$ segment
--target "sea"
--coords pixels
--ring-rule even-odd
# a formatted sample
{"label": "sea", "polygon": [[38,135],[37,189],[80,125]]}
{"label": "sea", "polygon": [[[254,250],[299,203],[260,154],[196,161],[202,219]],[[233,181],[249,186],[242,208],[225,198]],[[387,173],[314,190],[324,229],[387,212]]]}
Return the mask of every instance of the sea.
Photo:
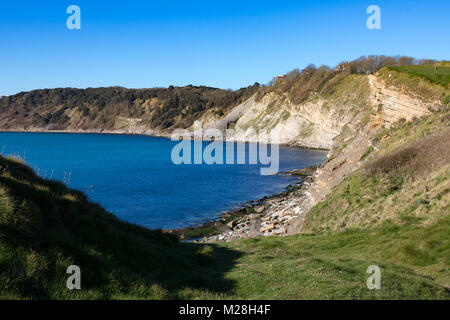
{"label": "sea", "polygon": [[[48,133],[27,133],[5,132],[0,134],[0,153],[4,156],[13,156],[22,158],[37,174],[43,177],[64,182],[71,188],[83,191],[90,200],[99,204],[122,220],[152,229],[170,229],[196,225],[219,217],[223,212],[242,206],[245,202],[282,192],[288,185],[296,182],[297,178],[285,176],[281,174],[261,175],[261,168],[268,167],[266,158],[279,159],[279,173],[322,163],[326,158],[326,151],[280,146],[276,151],[269,146],[255,145],[244,143],[217,143],[214,151],[209,154],[216,157],[214,163],[210,161],[194,164],[194,141],[184,144],[193,148],[175,154],[179,156],[191,155],[193,161],[174,161],[174,150],[180,150],[179,142],[164,138],[141,135],[110,134]],[[264,165],[258,155],[257,164],[250,160],[250,154],[256,149],[261,152],[267,150]],[[204,141],[200,143],[200,159],[206,149],[211,151],[211,142]],[[242,161],[242,151],[245,151],[245,161]]]}

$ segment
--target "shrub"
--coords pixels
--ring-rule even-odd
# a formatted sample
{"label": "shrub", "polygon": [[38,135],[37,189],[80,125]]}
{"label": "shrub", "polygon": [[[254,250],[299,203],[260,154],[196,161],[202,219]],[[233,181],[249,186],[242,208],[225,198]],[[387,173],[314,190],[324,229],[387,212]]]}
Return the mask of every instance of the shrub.
{"label": "shrub", "polygon": [[400,149],[378,158],[366,165],[365,170],[366,173],[371,175],[376,174],[383,174],[392,173],[403,168],[407,169],[411,174],[418,175],[425,174],[438,167],[447,164],[450,158],[450,129],[448,129],[440,134],[420,139],[408,144]]}

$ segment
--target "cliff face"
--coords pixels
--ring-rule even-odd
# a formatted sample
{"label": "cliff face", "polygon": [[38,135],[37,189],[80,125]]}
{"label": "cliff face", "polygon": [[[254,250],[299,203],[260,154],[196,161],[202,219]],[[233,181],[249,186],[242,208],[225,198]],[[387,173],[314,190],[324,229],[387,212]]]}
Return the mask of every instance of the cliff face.
{"label": "cliff face", "polygon": [[[294,105],[287,98],[268,95],[259,102],[254,104],[239,118],[234,127],[236,141],[270,142],[270,138],[276,139],[275,142],[313,148],[320,148],[327,149],[331,147],[333,138],[338,134],[346,119],[342,117],[338,119],[333,117],[338,112],[337,108],[330,111],[323,107],[325,100],[318,98],[300,105]],[[262,139],[257,135],[263,130],[267,130],[268,135],[267,139]]]}
{"label": "cliff face", "polygon": [[431,114],[431,110],[440,102],[436,101],[424,101],[423,99],[401,92],[401,89],[397,88],[389,87],[380,79],[373,75],[369,75],[368,78],[371,90],[370,100],[373,106],[379,109],[383,125],[389,127],[394,123],[402,119],[409,121],[415,117],[419,118],[425,115]]}
{"label": "cliff face", "polygon": [[[383,142],[390,138],[388,129],[399,123],[431,115],[433,111],[442,110],[443,104],[437,97],[429,99],[420,98],[414,91],[408,91],[399,86],[388,85],[379,74],[366,76],[348,76],[339,82],[332,94],[327,96],[314,95],[304,103],[296,106],[284,97],[265,96],[259,103],[253,104],[236,123],[236,127],[244,131],[250,126],[255,125],[260,128],[271,128],[271,132],[281,132],[281,142],[310,147],[321,147],[329,149],[328,160],[316,170],[312,179],[307,179],[300,190],[265,202],[263,206],[257,207],[258,213],[249,219],[243,219],[234,228],[221,236],[224,241],[244,237],[270,235],[295,234],[304,231],[305,218],[307,214],[314,221],[312,209],[326,199],[328,195],[346,179],[365,165],[368,157],[379,149]],[[437,128],[444,127],[448,120],[444,115],[435,120]],[[308,135],[302,134],[304,126],[308,126]],[[275,103],[274,111],[269,108]],[[241,136],[242,140],[249,137]]]}
{"label": "cliff face", "polygon": [[[382,108],[380,115],[382,124],[388,125],[402,118],[409,120],[429,113],[429,106],[433,105],[389,87],[381,80],[374,76],[352,75],[341,72],[327,82],[335,82],[328,91],[312,90],[307,99],[299,103],[291,97],[296,94],[296,88],[286,91],[270,92],[259,97],[255,94],[256,86],[233,93],[218,89],[203,87],[189,87],[170,89],[157,89],[129,90],[122,88],[106,88],[79,90],[69,89],[40,90],[9,97],[3,97],[0,101],[0,130],[11,131],[54,131],[126,133],[169,136],[175,128],[192,128],[192,123],[198,120],[202,121],[204,128],[233,129],[235,134],[226,138],[240,141],[269,142],[270,137],[275,138],[277,143],[313,148],[331,149],[334,144],[333,139],[341,133],[346,125],[354,126],[355,121],[361,124],[361,115],[368,120],[369,105]],[[263,131],[269,133],[267,139],[258,135]]]}
{"label": "cliff face", "polygon": [[[170,89],[150,89],[146,91],[119,89],[99,89],[90,93],[89,89],[81,92],[61,91],[61,95],[51,95],[46,91],[31,94],[20,94],[16,97],[4,97],[0,102],[0,130],[29,131],[56,131],[132,133],[170,136],[171,130],[178,127],[194,130],[192,124],[195,120],[203,121],[203,128],[214,128],[223,131],[233,129],[234,133],[226,135],[226,139],[239,141],[268,142],[315,148],[329,149],[328,160],[316,171],[312,181],[286,199],[269,202],[260,213],[259,217],[241,229],[239,236],[296,233],[302,231],[305,215],[347,177],[362,166],[367,155],[379,149],[379,144],[390,137],[386,135],[378,136],[384,128],[389,128],[400,121],[409,121],[429,115],[442,107],[441,96],[448,95],[448,89],[433,85],[422,79],[412,79],[385,68],[375,75],[350,74],[346,71],[325,71],[316,79],[308,74],[299,76],[293,80],[287,79],[272,85],[273,90],[256,90],[259,86],[232,93],[205,87],[190,87]],[[268,136],[259,136],[264,131]],[[109,99],[105,103],[103,94]]]}
{"label": "cliff face", "polygon": [[406,93],[402,87],[389,86],[377,75],[369,75],[367,79],[370,86],[370,93],[368,97],[368,101],[371,108],[370,121],[363,126],[354,126],[355,122],[348,123],[349,127],[345,128],[333,141],[333,147],[329,154],[329,160],[322,165],[316,172],[313,182],[299,197],[300,209],[296,210],[301,212],[288,226],[287,233],[294,234],[302,231],[306,214],[316,205],[322,202],[334,188],[341,184],[344,179],[365,165],[367,156],[379,149],[381,142],[390,138],[388,134],[378,137],[383,132],[384,128],[388,128],[400,121],[409,121],[415,118],[420,118],[431,114],[433,110],[438,110],[443,107],[441,102],[437,99],[422,99],[412,92]]}
{"label": "cliff face", "polygon": [[[214,128],[222,130],[230,129],[234,130],[234,135],[228,135],[227,139],[239,141],[260,142],[273,142],[311,148],[331,149],[333,145],[333,139],[342,132],[343,128],[352,122],[361,122],[364,117],[368,119],[369,114],[368,99],[370,91],[369,85],[366,77],[358,75],[349,75],[337,83],[331,93],[323,94],[315,91],[303,103],[294,103],[288,94],[269,93],[258,99],[254,96],[232,110],[224,117],[218,121],[206,123],[206,128]],[[267,133],[267,137],[260,136],[261,131]]]}

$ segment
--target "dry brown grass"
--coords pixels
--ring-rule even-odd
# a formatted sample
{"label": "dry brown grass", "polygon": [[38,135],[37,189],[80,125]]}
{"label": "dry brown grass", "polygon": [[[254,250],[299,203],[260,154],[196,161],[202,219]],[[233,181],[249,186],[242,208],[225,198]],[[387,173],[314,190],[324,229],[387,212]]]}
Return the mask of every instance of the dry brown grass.
{"label": "dry brown grass", "polygon": [[364,172],[371,175],[391,173],[401,169],[408,169],[408,171],[416,176],[424,175],[438,168],[450,163],[450,128],[441,133],[417,140],[406,145],[398,150],[378,158],[366,165]]}

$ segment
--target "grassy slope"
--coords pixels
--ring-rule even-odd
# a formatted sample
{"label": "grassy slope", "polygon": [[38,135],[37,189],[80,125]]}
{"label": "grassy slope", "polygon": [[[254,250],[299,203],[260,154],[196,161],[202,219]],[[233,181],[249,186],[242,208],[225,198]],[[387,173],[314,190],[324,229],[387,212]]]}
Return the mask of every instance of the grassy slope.
{"label": "grassy slope", "polygon": [[[387,223],[379,227],[368,230],[349,230],[338,233],[329,233],[321,235],[299,235],[282,238],[271,237],[250,239],[226,245],[230,249],[239,249],[244,254],[238,261],[238,266],[232,269],[227,276],[236,281],[236,286],[232,292],[234,297],[243,298],[282,299],[372,299],[386,298],[395,299],[431,298],[446,299],[450,298],[449,293],[442,286],[444,282],[449,280],[449,246],[448,235],[450,231],[449,216],[439,222],[428,227],[422,227],[415,225],[400,226]],[[381,268],[382,279],[381,290],[368,290],[366,286],[367,267],[374,264]]]}
{"label": "grassy slope", "polygon": [[[307,234],[278,238],[253,239],[227,244],[226,247],[246,253],[238,260],[239,266],[231,270],[228,277],[239,280],[233,293],[240,297],[277,298],[283,299],[298,298],[434,298],[449,299],[450,275],[450,217],[449,213],[450,185],[448,111],[444,110],[414,123],[401,124],[390,131],[391,138],[383,143],[378,152],[369,152],[365,159],[367,166],[349,177],[323,202],[318,205],[307,215],[306,225]],[[366,269],[371,263],[380,266],[382,273],[382,290],[370,291],[365,287]],[[411,151],[410,146],[422,147],[429,144],[417,157],[408,158],[406,163],[397,163],[399,151],[404,150]],[[366,170],[377,168],[374,174],[368,174]],[[386,171],[377,171],[387,165]],[[389,132],[382,131],[383,136]]]}
{"label": "grassy slope", "polygon": [[411,94],[419,96],[427,100],[441,100],[444,105],[450,105],[450,66],[446,65],[441,62],[435,65],[413,66],[390,67],[381,69],[379,73],[381,77],[388,85],[392,85],[405,90]]}
{"label": "grassy slope", "polygon": [[[245,253],[239,260],[238,268],[234,268],[228,275],[233,279],[240,279],[234,292],[240,297],[283,298],[449,298],[450,276],[450,226],[449,206],[450,194],[450,136],[450,117],[448,108],[444,108],[425,118],[407,123],[401,123],[390,129],[381,129],[374,142],[378,150],[370,147],[360,161],[367,162],[363,169],[352,174],[329,195],[325,201],[317,205],[307,216],[305,228],[309,234],[280,238],[250,239],[226,245]],[[405,68],[389,77],[391,84],[410,89],[414,94],[426,93],[429,98],[443,97],[447,93],[448,81],[440,84],[430,81],[417,73],[429,74],[428,66],[409,72]],[[370,291],[365,287],[366,269],[371,263],[381,266],[383,283],[381,291]],[[380,76],[387,77],[387,69],[383,69]]]}
{"label": "grassy slope", "polygon": [[[0,297],[17,298],[258,298],[276,299],[319,298],[428,298],[449,299],[450,229],[448,210],[448,158],[443,158],[447,165],[442,165],[441,159],[427,171],[419,160],[410,162],[420,171],[412,174],[401,165],[388,166],[389,170],[370,170],[390,163],[389,156],[428,136],[444,134],[448,123],[448,111],[444,110],[419,121],[400,125],[388,131],[380,131],[379,151],[368,150],[363,160],[367,162],[366,171],[357,172],[337,187],[324,203],[318,205],[307,219],[309,233],[286,237],[256,238],[227,243],[205,245],[179,243],[173,238],[158,231],[151,231],[121,222],[96,205],[89,203],[81,193],[68,189],[62,184],[41,179],[20,162],[0,158]],[[80,265],[82,272],[82,290],[73,292],[64,288],[67,276],[65,270],[70,263]],[[382,274],[381,290],[368,290],[366,286],[366,268],[373,264],[380,266]],[[380,215],[379,222],[372,221],[374,213]],[[343,199],[349,203],[343,205],[338,202]],[[391,182],[388,175],[393,175],[395,179]]]}
{"label": "grassy slope", "polygon": [[[368,232],[351,230],[339,233],[249,239],[226,244],[208,245],[179,243],[170,236],[156,231],[150,231],[121,222],[95,205],[88,203],[83,195],[58,183],[40,179],[27,167],[18,162],[0,158],[1,173],[0,216],[0,297],[5,298],[83,299],[116,298],[142,298],[149,299],[172,298],[261,298],[280,299],[313,298],[448,298],[448,293],[431,277],[448,274],[448,260],[443,253],[448,252],[448,242],[443,242],[449,232],[448,219],[424,228],[413,224],[403,227],[386,224]],[[82,291],[70,291],[65,288],[67,265],[78,264],[82,271]],[[369,291],[364,284],[368,276],[365,271],[370,264],[378,264],[382,269],[382,290]]]}
{"label": "grassy slope", "polygon": [[[0,157],[0,298],[39,298],[43,299],[90,298],[96,299],[111,298],[177,298],[180,288],[189,287],[213,288],[218,292],[229,289],[230,283],[223,279],[223,273],[229,268],[239,253],[229,251],[225,248],[217,248],[216,251],[224,261],[211,267],[210,258],[211,247],[180,243],[172,236],[156,231],[151,231],[122,222],[96,205],[88,202],[83,194],[69,189],[60,183],[45,180],[35,176],[32,170],[18,161]],[[80,266],[82,274],[82,291],[70,291],[66,289],[66,268],[73,264]]]}
{"label": "grassy slope", "polygon": [[450,124],[450,113],[445,110],[411,123],[399,124],[389,130],[381,130],[375,140],[382,136],[385,140],[376,152],[370,147],[362,158],[366,163],[363,169],[348,177],[330,194],[326,200],[316,206],[306,218],[306,230],[317,232],[342,230],[349,227],[354,228],[363,228],[376,225],[386,220],[401,223],[411,220],[419,220],[424,224],[429,224],[448,212],[450,181],[450,132],[448,128]]}
{"label": "grassy slope", "polygon": [[447,89],[450,81],[450,65],[442,65],[438,63],[434,65],[412,66],[390,67],[388,69],[407,74],[411,78],[419,77],[424,79],[432,83],[437,84]]}

